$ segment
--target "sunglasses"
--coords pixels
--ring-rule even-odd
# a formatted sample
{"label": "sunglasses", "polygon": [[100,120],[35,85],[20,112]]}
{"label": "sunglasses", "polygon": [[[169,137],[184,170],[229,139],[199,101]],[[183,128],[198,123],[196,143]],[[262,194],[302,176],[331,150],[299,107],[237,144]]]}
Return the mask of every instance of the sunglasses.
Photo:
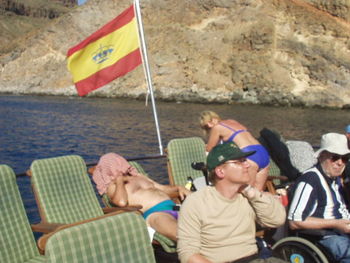
{"label": "sunglasses", "polygon": [[243,163],[247,161],[247,160],[246,158],[242,158],[238,160],[230,160],[223,163],[226,164],[238,164],[242,165]]}
{"label": "sunglasses", "polygon": [[347,163],[349,160],[350,155],[349,157],[349,155],[343,155],[333,154],[331,157],[331,161],[334,162],[339,161],[337,160],[341,159],[343,163]]}

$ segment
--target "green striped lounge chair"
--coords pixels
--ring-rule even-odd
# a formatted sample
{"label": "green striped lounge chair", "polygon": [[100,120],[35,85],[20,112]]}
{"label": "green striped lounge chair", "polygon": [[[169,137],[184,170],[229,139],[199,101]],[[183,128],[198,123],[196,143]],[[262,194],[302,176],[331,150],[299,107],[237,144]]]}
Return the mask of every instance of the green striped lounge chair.
{"label": "green striped lounge chair", "polygon": [[[164,250],[165,251],[168,253],[176,253],[176,242],[162,235],[157,232],[155,232],[153,240],[157,243],[159,243]],[[145,175],[145,176],[149,176],[148,175],[143,168],[138,162],[134,161],[129,161],[129,164],[136,168],[138,172]],[[114,206],[111,202],[106,194],[105,193],[102,197],[103,203],[108,207],[114,207]]]}
{"label": "green striped lounge chair", "polygon": [[0,165],[0,234],[0,262],[17,263],[27,263],[46,262],[46,257],[39,254],[39,251],[36,245],[35,241],[26,213],[18,188],[16,181],[16,177],[12,169],[6,165]]}
{"label": "green striped lounge chair", "polygon": [[268,176],[275,178],[277,178],[272,180],[272,181],[275,186],[277,186],[281,184],[281,180],[279,178],[281,175],[281,171],[277,165],[270,156],[270,163]]}
{"label": "green striped lounge chair", "polygon": [[47,223],[57,223],[66,224],[75,223],[84,220],[101,216],[104,214],[87,173],[87,168],[83,159],[77,155],[68,155],[59,157],[41,159],[33,161],[30,168],[31,174],[31,182],[38,206],[42,222]]}
{"label": "green striped lounge chair", "polygon": [[[87,168],[83,159],[77,155],[64,156],[37,160],[33,161],[30,168],[31,174],[31,181],[39,209],[40,216],[43,223],[56,223],[67,224],[74,223],[88,219],[102,216],[104,213],[99,203],[90,179],[87,173]],[[167,252],[176,252],[176,244],[171,240],[156,232],[155,238]],[[106,196],[103,196],[104,202],[106,203]]]}
{"label": "green striped lounge chair", "polygon": [[276,186],[280,185],[281,181],[280,179],[281,177],[281,172],[279,168],[276,164],[272,159],[270,156],[270,163],[268,175],[265,185],[267,191],[273,194],[276,194]]}
{"label": "green striped lounge chair", "polygon": [[113,263],[117,262],[140,263],[155,263],[155,259],[152,247],[149,238],[146,224],[142,216],[136,213],[130,212],[106,217],[86,223],[63,229],[48,238],[46,245],[45,255],[50,263],[74,262],[75,263]]}
{"label": "green striped lounge chair", "polygon": [[170,140],[167,146],[167,159],[169,180],[170,184],[175,185],[185,185],[188,177],[191,177],[193,180],[204,175],[201,171],[195,170],[191,167],[192,162],[202,162],[206,163],[206,159],[205,144],[202,138],[198,137],[190,137],[188,138],[178,138]]}

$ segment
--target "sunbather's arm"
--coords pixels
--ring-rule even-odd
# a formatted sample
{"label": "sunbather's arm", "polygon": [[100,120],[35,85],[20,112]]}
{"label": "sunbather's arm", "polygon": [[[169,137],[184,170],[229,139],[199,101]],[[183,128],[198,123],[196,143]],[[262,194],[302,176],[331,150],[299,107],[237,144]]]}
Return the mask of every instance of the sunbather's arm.
{"label": "sunbather's arm", "polygon": [[156,188],[166,193],[169,197],[174,198],[179,197],[182,202],[191,192],[185,188],[186,187],[180,186],[162,185],[157,183],[154,184]]}
{"label": "sunbather's arm", "polygon": [[124,207],[128,205],[128,196],[127,192],[125,188],[125,183],[126,181],[125,176],[119,176],[108,186],[107,190],[107,194],[110,199],[112,202],[114,204],[120,207]]}
{"label": "sunbather's arm", "polygon": [[219,143],[220,139],[220,127],[221,126],[217,125],[212,128],[211,128],[207,144],[206,145],[206,151],[209,152]]}

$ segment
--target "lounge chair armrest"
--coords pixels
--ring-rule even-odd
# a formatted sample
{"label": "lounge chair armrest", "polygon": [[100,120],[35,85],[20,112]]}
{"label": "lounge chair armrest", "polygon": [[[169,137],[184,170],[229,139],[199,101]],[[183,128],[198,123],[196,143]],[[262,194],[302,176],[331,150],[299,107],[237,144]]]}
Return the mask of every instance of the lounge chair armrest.
{"label": "lounge chair armrest", "polygon": [[26,176],[32,177],[32,171],[29,169],[28,169],[25,174],[26,174]]}
{"label": "lounge chair armrest", "polygon": [[264,237],[265,231],[266,230],[259,230],[258,232],[257,230],[255,236],[258,237],[262,237],[260,238]]}
{"label": "lounge chair armrest", "polygon": [[284,176],[280,175],[282,176],[277,176],[269,175],[267,178],[267,180],[271,180],[278,179],[282,181],[288,181],[289,180],[288,177]]}
{"label": "lounge chair armrest", "polygon": [[96,165],[94,166],[93,166],[89,168],[88,169],[88,174],[93,175],[94,170],[96,169]]}
{"label": "lounge chair armrest", "polygon": [[179,199],[179,194],[177,193],[170,193],[172,194],[168,194],[169,198],[177,200]]}
{"label": "lounge chair armrest", "polygon": [[103,210],[104,213],[107,214],[118,211],[137,211],[141,209],[143,207],[140,205],[135,205],[135,206],[119,207],[104,207]]}
{"label": "lounge chair armrest", "polygon": [[[128,212],[130,211],[122,210],[120,210],[115,212],[103,215],[99,217],[89,219],[85,220],[70,224],[67,224],[59,226],[53,231],[49,233],[45,234],[38,239],[37,243],[39,250],[41,254],[44,254],[46,244],[49,238],[56,233],[61,230],[75,226],[93,221],[102,219],[106,217],[113,216],[121,213]],[[138,211],[133,211],[136,213],[141,213]]]}
{"label": "lounge chair armrest", "polygon": [[38,232],[46,234],[51,232],[55,230],[59,227],[64,225],[66,224],[56,223],[47,223],[41,222],[37,224],[32,224],[31,227],[33,232]]}

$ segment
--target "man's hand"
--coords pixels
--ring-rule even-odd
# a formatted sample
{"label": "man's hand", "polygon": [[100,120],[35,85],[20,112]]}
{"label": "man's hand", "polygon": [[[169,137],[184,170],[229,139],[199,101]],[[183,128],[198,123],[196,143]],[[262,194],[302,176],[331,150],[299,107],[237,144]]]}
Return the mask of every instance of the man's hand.
{"label": "man's hand", "polygon": [[115,185],[121,184],[125,184],[127,182],[128,178],[126,176],[120,175],[121,176],[117,176],[113,181],[113,183],[117,184]]}
{"label": "man's hand", "polygon": [[192,193],[190,192],[192,191],[190,191],[184,187],[182,186],[177,186],[178,188],[178,194],[181,202],[182,201],[187,197],[185,196],[187,196]]}
{"label": "man's hand", "polygon": [[258,190],[250,185],[243,185],[239,190],[243,195],[249,199],[254,198],[256,194],[258,191]]}
{"label": "man's hand", "polygon": [[343,233],[350,233],[350,220],[340,219],[338,220],[337,221],[337,222],[335,226],[335,228]]}

